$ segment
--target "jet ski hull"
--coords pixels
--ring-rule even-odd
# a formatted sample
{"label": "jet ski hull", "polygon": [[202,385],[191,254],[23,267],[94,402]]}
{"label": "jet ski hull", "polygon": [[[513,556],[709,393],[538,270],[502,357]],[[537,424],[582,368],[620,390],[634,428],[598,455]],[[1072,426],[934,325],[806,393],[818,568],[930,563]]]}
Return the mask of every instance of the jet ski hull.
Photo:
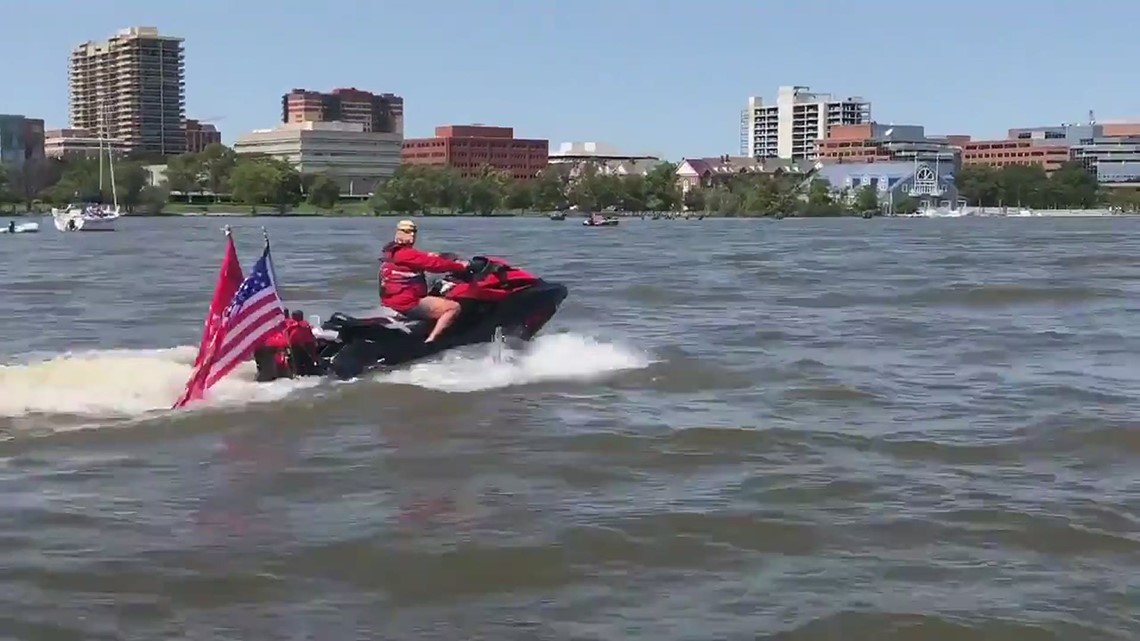
{"label": "jet ski hull", "polygon": [[462,309],[450,328],[430,344],[424,341],[435,321],[412,319],[385,308],[367,317],[358,318],[336,313],[319,327],[315,355],[306,355],[290,349],[288,364],[283,368],[273,349],[259,348],[255,353],[259,382],[285,377],[315,375],[325,375],[344,380],[358,377],[367,372],[395,367],[435,355],[447,350],[468,345],[492,342],[498,336],[529,341],[552,317],[568,294],[567,288],[561,284],[535,279],[525,287],[488,300],[476,291],[469,292],[473,297],[453,297]]}

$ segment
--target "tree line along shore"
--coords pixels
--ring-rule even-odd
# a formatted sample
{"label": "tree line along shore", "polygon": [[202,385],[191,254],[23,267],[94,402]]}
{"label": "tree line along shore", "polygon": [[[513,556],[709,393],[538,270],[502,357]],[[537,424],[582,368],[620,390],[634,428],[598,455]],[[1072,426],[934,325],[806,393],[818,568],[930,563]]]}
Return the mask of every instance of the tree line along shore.
{"label": "tree line along shore", "polygon": [[[336,181],[322,174],[301,174],[289,164],[273,157],[239,154],[219,143],[200,152],[168,158],[163,186],[152,186],[145,159],[129,159],[115,162],[116,197],[124,211],[140,215],[177,215],[210,213],[304,215],[512,215],[563,210],[630,212],[686,212],[739,217],[825,216],[882,213],[886,205],[873,187],[837,192],[821,179],[786,173],[733,175],[711,187],[693,189],[683,194],[676,181],[676,165],[665,161],[644,175],[607,175],[588,165],[571,175],[570,167],[553,165],[532,179],[520,180],[488,167],[469,177],[447,167],[403,165],[369,197],[344,198]],[[954,177],[961,197],[973,206],[1081,209],[1112,207],[1128,211],[1140,210],[1140,190],[1102,187],[1079,163],[1069,163],[1049,175],[1039,166],[965,166]],[[72,202],[111,202],[109,180],[100,188],[98,159],[32,160],[19,169],[0,169],[0,211],[38,213]],[[915,212],[918,202],[906,198],[890,203],[894,214]]]}

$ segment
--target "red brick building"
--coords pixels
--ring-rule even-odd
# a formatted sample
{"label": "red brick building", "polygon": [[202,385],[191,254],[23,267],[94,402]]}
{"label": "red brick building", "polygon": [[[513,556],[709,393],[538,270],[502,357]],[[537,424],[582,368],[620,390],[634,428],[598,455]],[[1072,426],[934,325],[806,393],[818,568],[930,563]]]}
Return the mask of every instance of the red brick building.
{"label": "red brick building", "polygon": [[187,153],[199,153],[210,144],[222,142],[221,134],[215,125],[198,121],[193,119],[186,119],[186,145]]}
{"label": "red brick building", "polygon": [[1008,140],[983,140],[966,142],[962,146],[962,165],[984,165],[1000,167],[1011,165],[1040,165],[1047,173],[1051,173],[1070,160],[1070,148],[1067,144],[1047,145],[1035,145],[1029,140],[1006,139]]}
{"label": "red brick building", "polygon": [[300,89],[295,89],[282,96],[282,123],[343,121],[363,123],[365,132],[399,133],[403,135],[404,114],[404,101],[402,97],[390,93],[376,94],[350,87],[335,89],[329,93]]}
{"label": "red brick building", "polygon": [[451,125],[436,127],[433,138],[409,139],[404,140],[401,156],[402,163],[447,166],[457,169],[462,176],[478,175],[485,165],[510,173],[516,179],[533,178],[548,165],[549,141],[544,139],[520,139],[514,137],[513,128],[470,125]]}

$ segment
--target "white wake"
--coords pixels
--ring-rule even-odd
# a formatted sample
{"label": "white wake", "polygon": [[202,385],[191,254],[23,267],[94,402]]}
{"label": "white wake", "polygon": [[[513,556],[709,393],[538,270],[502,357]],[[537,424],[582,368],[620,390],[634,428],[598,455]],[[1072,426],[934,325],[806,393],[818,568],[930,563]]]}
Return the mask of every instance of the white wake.
{"label": "white wake", "polygon": [[[146,417],[168,411],[183,390],[191,369],[196,348],[186,346],[154,350],[97,350],[67,353],[0,366],[0,418],[16,418],[39,415],[66,415],[105,419]],[[637,350],[575,334],[558,334],[539,337],[518,351],[490,345],[472,346],[390,372],[370,376],[359,384],[391,383],[415,385],[434,390],[453,392],[473,391],[539,382],[594,380],[619,371],[646,367],[652,360]],[[254,363],[245,362],[207,392],[205,400],[186,409],[238,407],[278,400],[298,391],[318,385],[322,379],[313,378],[256,383]]]}
{"label": "white wake", "polygon": [[409,384],[445,392],[467,392],[544,382],[567,381],[593,381],[621,371],[644,368],[653,362],[649,356],[629,347],[617,343],[601,342],[590,337],[572,333],[541,335],[519,350],[495,345],[479,345],[447,353],[437,358],[378,375],[377,380],[390,383]]}

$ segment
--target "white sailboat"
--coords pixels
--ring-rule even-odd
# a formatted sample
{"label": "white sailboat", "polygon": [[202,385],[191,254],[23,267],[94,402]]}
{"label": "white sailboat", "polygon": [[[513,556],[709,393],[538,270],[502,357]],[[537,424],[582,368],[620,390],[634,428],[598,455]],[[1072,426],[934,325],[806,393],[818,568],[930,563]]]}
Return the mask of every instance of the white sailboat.
{"label": "white sailboat", "polygon": [[100,108],[101,119],[103,125],[98,133],[99,145],[99,189],[102,193],[104,170],[104,151],[106,151],[113,205],[93,203],[73,203],[62,209],[52,208],[52,214],[56,228],[60,231],[114,231],[116,220],[122,215],[117,198],[117,189],[114,173],[114,154],[106,139],[106,128],[105,115]]}

